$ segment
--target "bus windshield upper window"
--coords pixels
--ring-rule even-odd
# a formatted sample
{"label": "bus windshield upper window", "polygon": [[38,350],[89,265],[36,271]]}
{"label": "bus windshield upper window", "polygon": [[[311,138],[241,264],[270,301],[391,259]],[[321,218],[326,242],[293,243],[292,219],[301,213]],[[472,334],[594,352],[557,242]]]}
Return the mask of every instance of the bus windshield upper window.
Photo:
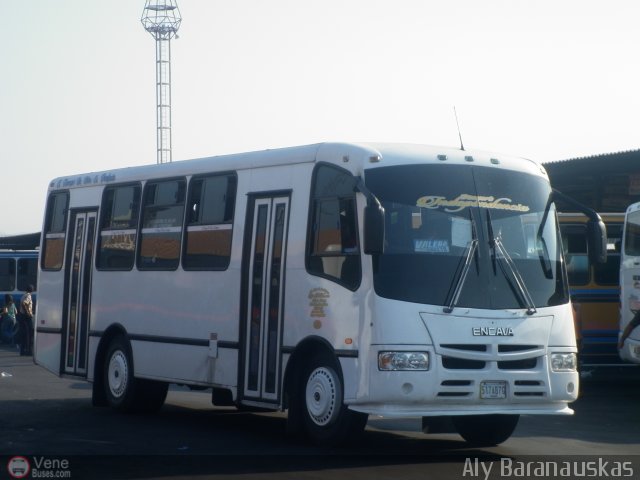
{"label": "bus windshield upper window", "polygon": [[42,268],[46,270],[58,270],[62,268],[64,257],[64,250],[66,234],[65,232],[69,197],[68,192],[58,192],[50,195],[46,210],[44,240],[42,259]]}
{"label": "bus windshield upper window", "polygon": [[137,265],[139,269],[149,269],[172,270],[177,268],[179,263],[183,220],[186,183],[184,179],[150,182],[145,185],[142,215],[142,226],[138,259]]}
{"label": "bus windshield upper window", "polygon": [[237,183],[236,175],[217,175],[191,179],[190,187],[183,264],[184,269],[221,270],[227,268],[230,260],[233,225],[233,220]]}

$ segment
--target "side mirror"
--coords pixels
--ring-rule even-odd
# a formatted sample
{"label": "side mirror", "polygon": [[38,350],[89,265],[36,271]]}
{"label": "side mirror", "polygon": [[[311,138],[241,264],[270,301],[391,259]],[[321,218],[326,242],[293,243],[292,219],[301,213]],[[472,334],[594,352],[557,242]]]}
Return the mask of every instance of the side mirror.
{"label": "side mirror", "polygon": [[369,255],[382,254],[384,250],[385,222],[384,208],[378,204],[366,205],[364,213],[364,253]]}
{"label": "side mirror", "polygon": [[589,258],[592,263],[605,263],[607,259],[607,234],[605,225],[598,214],[597,219],[590,219],[587,226],[587,231],[589,247]]}

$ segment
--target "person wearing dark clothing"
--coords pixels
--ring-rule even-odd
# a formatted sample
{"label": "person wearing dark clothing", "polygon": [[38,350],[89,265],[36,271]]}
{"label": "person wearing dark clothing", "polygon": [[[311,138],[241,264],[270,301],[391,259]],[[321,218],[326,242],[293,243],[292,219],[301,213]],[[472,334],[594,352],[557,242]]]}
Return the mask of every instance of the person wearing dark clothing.
{"label": "person wearing dark clothing", "polygon": [[33,314],[33,303],[31,295],[33,291],[33,286],[29,285],[25,293],[20,300],[19,314],[20,330],[20,355],[32,355],[33,353],[34,325]]}

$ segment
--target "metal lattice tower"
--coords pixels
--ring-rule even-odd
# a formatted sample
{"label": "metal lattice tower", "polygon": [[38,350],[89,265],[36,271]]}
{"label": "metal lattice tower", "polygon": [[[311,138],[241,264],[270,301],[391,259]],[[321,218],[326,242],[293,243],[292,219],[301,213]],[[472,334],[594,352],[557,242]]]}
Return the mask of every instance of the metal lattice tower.
{"label": "metal lattice tower", "polygon": [[176,0],[146,0],[141,19],[142,25],[156,40],[156,79],[157,117],[157,163],[172,162],[171,125],[171,93],[170,42],[172,38],[177,37],[177,32],[181,22],[180,12],[177,6]]}

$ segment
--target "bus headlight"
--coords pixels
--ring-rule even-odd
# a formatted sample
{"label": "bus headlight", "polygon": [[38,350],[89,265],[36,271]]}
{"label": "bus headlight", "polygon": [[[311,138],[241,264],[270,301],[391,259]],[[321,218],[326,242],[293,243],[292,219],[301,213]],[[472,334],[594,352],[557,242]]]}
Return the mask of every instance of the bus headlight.
{"label": "bus headlight", "polygon": [[557,372],[573,372],[577,370],[577,355],[574,353],[551,353],[551,365],[552,371]]}
{"label": "bus headlight", "polygon": [[427,352],[380,352],[378,356],[378,362],[379,370],[386,371],[424,371],[429,369],[429,356]]}

